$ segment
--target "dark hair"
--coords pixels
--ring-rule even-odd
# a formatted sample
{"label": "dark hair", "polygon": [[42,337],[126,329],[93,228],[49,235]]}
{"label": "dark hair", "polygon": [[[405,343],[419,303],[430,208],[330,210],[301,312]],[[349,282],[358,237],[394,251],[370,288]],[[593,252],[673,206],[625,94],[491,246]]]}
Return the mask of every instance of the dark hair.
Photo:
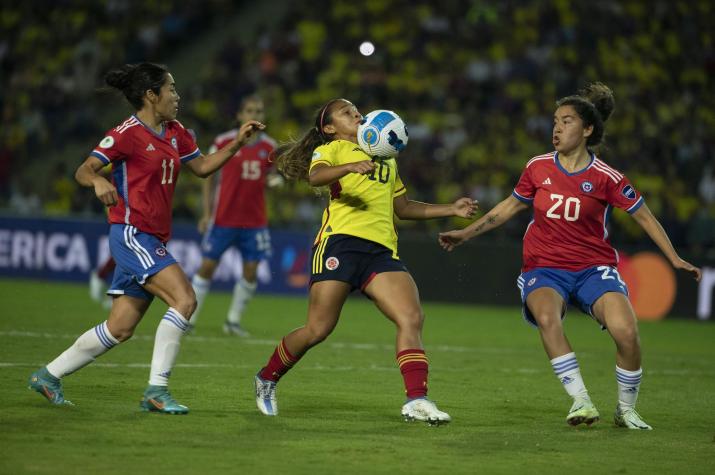
{"label": "dark hair", "polygon": [[292,141],[282,144],[272,152],[272,159],[276,164],[278,171],[288,179],[293,180],[308,180],[308,172],[313,153],[315,148],[332,140],[332,135],[323,133],[323,129],[326,124],[330,124],[332,120],[332,106],[340,101],[347,101],[344,99],[333,99],[320,108],[316,114],[315,121],[315,126],[308,130],[300,140]]}
{"label": "dark hair", "polygon": [[243,96],[240,101],[239,104],[238,110],[239,112],[243,110],[249,102],[263,102],[263,101],[262,97],[257,94],[248,94],[250,95]]}
{"label": "dark hair", "polygon": [[122,91],[127,100],[136,110],[140,110],[144,106],[143,98],[147,90],[151,90],[158,95],[162,86],[166,82],[166,77],[169,72],[165,66],[147,62],[143,62],[138,64],[127,64],[106,74],[105,81],[109,86]]}
{"label": "dark hair", "polygon": [[582,89],[578,91],[578,94],[565,97],[557,101],[557,107],[568,105],[573,106],[579,116],[583,122],[585,127],[593,126],[593,132],[587,139],[586,146],[595,146],[601,143],[605,134],[605,123],[612,113],[615,106],[615,102],[612,89],[600,82],[595,82],[589,84]]}

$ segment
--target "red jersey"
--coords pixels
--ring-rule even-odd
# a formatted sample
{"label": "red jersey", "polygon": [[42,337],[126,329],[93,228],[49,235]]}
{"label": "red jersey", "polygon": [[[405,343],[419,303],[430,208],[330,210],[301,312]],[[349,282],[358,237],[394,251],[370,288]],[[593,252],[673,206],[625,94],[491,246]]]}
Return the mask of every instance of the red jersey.
{"label": "red jersey", "polygon": [[522,202],[533,205],[533,218],[528,226],[523,239],[523,261],[522,272],[544,267],[573,271],[601,265],[617,266],[618,253],[611,245],[608,238],[607,224],[613,207],[618,207],[630,213],[635,212],[645,201],[623,174],[608,165],[591,153],[591,163],[584,169],[570,174],[559,164],[557,151],[532,158],[527,164],[512,194]]}
{"label": "red jersey", "polygon": [[119,196],[118,204],[109,209],[109,223],[130,224],[143,232],[154,235],[163,242],[168,242],[171,232],[171,220],[173,196],[181,164],[202,155],[191,133],[175,120],[166,122],[160,135],[143,123],[133,115],[108,133],[91,153],[105,164],[112,163],[112,179]]}
{"label": "red jersey", "polygon": [[[214,196],[213,221],[214,225],[224,227],[259,228],[267,226],[267,217],[265,199],[266,174],[271,167],[269,160],[269,154],[275,149],[275,142],[265,134],[261,133],[254,143],[243,146],[226,164],[219,172]],[[233,129],[216,137],[211,148],[211,152],[223,148],[236,137],[239,129]]]}

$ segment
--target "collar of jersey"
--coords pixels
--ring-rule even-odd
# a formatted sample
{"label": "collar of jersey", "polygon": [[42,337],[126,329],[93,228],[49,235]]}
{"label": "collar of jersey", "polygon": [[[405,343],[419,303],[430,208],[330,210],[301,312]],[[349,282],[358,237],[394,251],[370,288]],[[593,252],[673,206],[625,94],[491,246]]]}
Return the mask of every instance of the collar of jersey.
{"label": "collar of jersey", "polygon": [[589,151],[591,159],[588,165],[584,168],[580,170],[576,171],[572,173],[568,172],[565,168],[562,167],[558,159],[559,152],[555,152],[554,157],[554,162],[557,168],[567,176],[572,176],[580,174],[586,171],[591,167],[595,160],[595,154]]}
{"label": "collar of jersey", "polygon": [[134,117],[140,124],[154,135],[162,139],[164,139],[166,128],[165,124],[162,121],[162,128],[161,133],[157,133],[155,130],[148,126],[144,123],[134,114],[131,116]]}

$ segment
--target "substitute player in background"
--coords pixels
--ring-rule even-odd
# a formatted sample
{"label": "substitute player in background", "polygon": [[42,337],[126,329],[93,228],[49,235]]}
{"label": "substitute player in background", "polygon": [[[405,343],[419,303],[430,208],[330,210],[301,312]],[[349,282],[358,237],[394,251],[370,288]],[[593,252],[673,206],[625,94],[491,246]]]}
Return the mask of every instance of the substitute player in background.
{"label": "substitute player in background", "polygon": [[538,327],[543,344],[557,377],[574,401],[566,419],[570,425],[591,424],[599,419],[599,413],[590,399],[581,375],[576,357],[563,331],[562,322],[568,302],[574,304],[597,320],[611,335],[616,345],[616,373],[618,400],[614,419],[617,426],[632,429],[652,429],[635,410],[642,375],[640,346],[636,317],[628,299],[627,290],[616,269],[619,253],[609,244],[607,224],[612,207],[618,207],[629,213],[659,247],[675,268],[689,271],[699,281],[701,270],[679,257],[662,227],[645,204],[643,198],[622,173],[603,162],[589,149],[601,143],[607,121],[615,105],[611,89],[600,83],[592,83],[576,95],[559,99],[554,117],[553,138],[554,152],[535,157],[528,162],[512,194],[481,218],[464,229],[440,233],[438,242],[448,251],[472,238],[503,224],[518,212],[533,206],[533,219],[529,224],[523,239],[523,270],[517,281],[521,293],[524,319]]}
{"label": "substitute player in background", "polygon": [[[213,277],[222,255],[230,246],[234,246],[242,253],[242,278],[234,285],[232,301],[223,328],[225,333],[232,335],[249,336],[241,325],[241,317],[248,302],[254,295],[257,285],[257,269],[260,261],[270,253],[271,248],[265,201],[265,189],[267,181],[270,187],[283,181],[279,174],[268,175],[271,168],[269,156],[275,147],[275,141],[264,133],[253,135],[250,141],[239,150],[217,175],[216,179],[208,178],[203,185],[203,215],[199,223],[200,232],[205,233],[202,244],[203,258],[199,269],[191,281],[197,298],[197,308],[190,320],[191,327],[195,326],[209,289]],[[260,97],[253,95],[243,99],[236,117],[239,126],[251,120],[262,122],[264,118],[264,104]],[[239,132],[237,127],[216,137],[210,151],[219,150],[230,144]]]}
{"label": "substitute player in background", "polygon": [[404,419],[425,421],[434,424],[449,422],[451,417],[427,398],[428,361],[423,348],[421,337],[424,318],[415,282],[397,256],[397,234],[394,227],[393,214],[402,219],[424,219],[454,216],[468,217],[474,214],[475,204],[470,198],[460,198],[454,204],[434,205],[408,200],[405,187],[398,176],[396,159],[372,160],[357,146],[357,130],[362,118],[355,106],[344,98],[328,101],[317,113],[313,126],[300,141],[283,145],[275,151],[276,166],[288,179],[304,179],[314,187],[330,187],[329,203],[323,215],[323,221],[314,243],[307,323],[284,337],[266,364],[255,377],[256,400],[259,410],[267,416],[277,415],[276,385],[280,378],[292,368],[308,350],[327,338],[337,324],[343,304],[352,290],[360,288],[397,327],[396,358],[403,377],[407,399],[401,410]]}
{"label": "substitute player in background", "polygon": [[[110,251],[116,262],[113,281],[108,292],[114,298],[108,319],[83,334],[65,352],[30,376],[29,386],[55,404],[65,404],[61,378],[80,369],[118,344],[130,338],[156,295],[170,306],[159,323],[156,333],[148,386],[140,403],[142,410],[174,414],[186,414],[189,408],[176,402],[168,391],[168,381],[179,350],[181,337],[196,306],[195,296],[187,277],[165,246],[170,237],[173,196],[180,169],[184,164],[196,176],[205,177],[222,167],[262,124],[253,120],[245,123],[233,141],[223,149],[207,156],[202,155],[192,134],[176,120],[179,98],[173,77],[165,67],[150,63],[141,63],[137,65],[126,65],[107,74],[105,80],[108,85],[121,91],[137,112],[108,133],[77,170],[75,177],[81,185],[93,188],[98,199],[105,205],[111,207],[109,214],[110,230],[109,239]],[[108,163],[113,163],[112,183],[98,173]]]}

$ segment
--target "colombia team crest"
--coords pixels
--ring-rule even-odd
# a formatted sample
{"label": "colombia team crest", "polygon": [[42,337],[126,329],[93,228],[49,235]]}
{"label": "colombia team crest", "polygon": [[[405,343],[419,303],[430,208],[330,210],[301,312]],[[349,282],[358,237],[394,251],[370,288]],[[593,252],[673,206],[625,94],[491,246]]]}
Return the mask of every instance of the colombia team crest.
{"label": "colombia team crest", "polygon": [[338,258],[334,257],[330,257],[326,259],[325,265],[327,269],[332,271],[333,270],[337,269],[339,265],[339,261]]}

